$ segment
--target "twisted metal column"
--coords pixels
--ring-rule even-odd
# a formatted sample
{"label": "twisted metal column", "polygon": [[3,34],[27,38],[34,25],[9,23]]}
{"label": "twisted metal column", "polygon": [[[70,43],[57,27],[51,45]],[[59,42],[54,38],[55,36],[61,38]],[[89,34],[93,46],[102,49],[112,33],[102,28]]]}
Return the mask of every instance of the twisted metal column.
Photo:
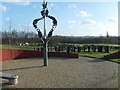
{"label": "twisted metal column", "polygon": [[[33,26],[36,30],[38,33],[39,38],[41,39],[43,43],[44,53],[44,66],[48,66],[48,44],[50,37],[51,39],[52,34],[55,29],[57,25],[57,20],[52,16],[48,15],[49,12],[47,8],[47,2],[44,1],[46,0],[44,0],[42,6],[43,6],[43,10],[41,12],[42,17],[34,20],[33,22]],[[51,29],[48,34],[47,36],[46,33],[46,19],[47,17],[53,21],[53,24]],[[42,32],[40,30],[37,26],[38,21],[43,20],[44,18],[44,35],[42,35]]]}

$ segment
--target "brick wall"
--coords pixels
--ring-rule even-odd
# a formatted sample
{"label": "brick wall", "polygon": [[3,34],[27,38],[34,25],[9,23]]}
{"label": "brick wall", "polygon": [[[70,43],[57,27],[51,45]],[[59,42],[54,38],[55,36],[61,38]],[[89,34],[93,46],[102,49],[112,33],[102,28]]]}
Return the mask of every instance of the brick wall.
{"label": "brick wall", "polygon": [[[0,60],[5,61],[6,60],[10,60],[24,58],[40,57],[43,57],[43,52],[37,51],[23,50],[14,50],[4,49],[0,49],[0,53],[1,57]],[[49,52],[48,56],[51,57],[59,57],[72,58],[78,58],[79,56],[80,55],[71,53],[63,52]]]}

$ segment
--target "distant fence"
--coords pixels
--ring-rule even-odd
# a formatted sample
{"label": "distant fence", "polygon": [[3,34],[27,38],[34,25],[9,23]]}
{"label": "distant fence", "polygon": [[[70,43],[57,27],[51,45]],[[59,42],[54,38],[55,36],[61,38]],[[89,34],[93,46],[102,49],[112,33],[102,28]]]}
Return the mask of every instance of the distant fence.
{"label": "distant fence", "polygon": [[[4,61],[7,60],[19,59],[24,58],[40,57],[43,57],[43,52],[41,51],[34,51],[30,50],[32,51],[28,50],[14,50],[4,49],[0,49],[1,56],[0,60]],[[60,57],[73,58],[77,58],[80,56],[78,54],[63,52],[49,52],[48,55],[50,57]]]}

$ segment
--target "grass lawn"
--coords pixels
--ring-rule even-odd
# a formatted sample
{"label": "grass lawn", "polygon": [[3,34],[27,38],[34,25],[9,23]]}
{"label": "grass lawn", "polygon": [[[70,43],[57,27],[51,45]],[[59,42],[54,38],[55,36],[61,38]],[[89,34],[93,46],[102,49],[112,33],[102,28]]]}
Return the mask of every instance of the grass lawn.
{"label": "grass lawn", "polygon": [[109,53],[100,53],[98,52],[94,53],[90,52],[92,53],[85,52],[81,52],[80,54],[79,52],[79,55],[85,57],[98,58],[102,58],[106,55],[109,55]]}
{"label": "grass lawn", "polygon": [[[84,52],[78,53],[80,56],[94,58],[103,59],[104,57],[104,56],[114,53],[118,51],[117,49],[110,49],[110,51],[111,52],[107,53],[102,52],[104,53],[95,52],[97,53],[89,52],[91,53],[87,52]],[[120,59],[111,59],[110,61],[118,63],[120,63]],[[117,57],[116,56],[116,58],[117,58]]]}
{"label": "grass lawn", "polygon": [[118,59],[111,59],[111,61],[115,62],[120,64],[120,58]]}
{"label": "grass lawn", "polygon": [[[90,45],[103,46],[120,46],[119,44],[73,44],[76,46],[81,46],[86,45]],[[70,45],[74,45],[72,44],[67,44]]]}
{"label": "grass lawn", "polygon": [[22,46],[10,45],[0,45],[0,48],[3,49],[11,49],[24,50],[34,50],[34,48],[38,48],[39,47],[40,48],[42,46]]}

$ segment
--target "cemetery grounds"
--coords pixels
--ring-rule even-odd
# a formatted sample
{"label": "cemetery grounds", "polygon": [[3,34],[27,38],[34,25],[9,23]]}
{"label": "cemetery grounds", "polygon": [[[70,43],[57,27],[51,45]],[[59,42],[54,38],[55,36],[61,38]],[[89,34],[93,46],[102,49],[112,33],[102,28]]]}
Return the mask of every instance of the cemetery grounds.
{"label": "cemetery grounds", "polygon": [[[78,53],[79,52],[72,52],[75,53],[79,54],[79,56],[85,57],[96,58],[100,59],[104,59],[104,56],[106,56],[114,53],[119,51],[120,45],[116,44],[69,44],[67,45],[81,46],[88,45],[92,45],[99,46],[97,45],[102,46],[109,46],[110,47],[109,52],[110,53],[106,53],[102,52],[103,53],[99,52],[95,52],[97,53],[91,52],[86,52],[88,51],[84,52],[82,51]],[[0,45],[0,48],[5,49],[12,49],[25,50],[33,50],[33,48],[39,48],[43,46],[22,46],[8,45]],[[110,61],[115,62],[117,63],[120,63],[120,58],[115,57],[117,58],[113,59],[108,60]]]}
{"label": "cemetery grounds", "polygon": [[[118,65],[117,63],[119,63],[120,63],[120,59],[115,59],[107,61],[103,59],[100,59],[107,55],[111,53],[114,53],[118,51],[118,49],[110,49],[109,53],[107,53],[101,52],[103,53],[95,52],[97,53],[89,52],[72,52],[73,53],[77,53],[81,56],[79,57],[81,58],[77,59],[51,58],[50,59],[48,69],[47,68],[43,68],[42,65],[43,60],[40,58],[19,59],[18,60],[6,61],[8,62],[4,63],[4,70],[3,72],[7,73],[7,72],[11,73],[11,72],[16,74],[20,76],[19,79],[19,84],[18,84],[14,86],[6,87],[8,88],[12,88],[10,87],[17,88],[40,88],[78,88],[117,88],[118,86]],[[2,45],[1,48],[6,49],[10,49],[29,50],[33,50],[34,46],[20,46],[6,45]],[[37,82],[33,84],[34,83],[29,83],[30,81],[35,82]],[[48,81],[46,77],[50,77]],[[116,45],[111,45],[117,47],[119,47]],[[15,69],[9,69],[11,68],[17,68]],[[17,62],[21,63],[22,64],[17,64],[19,63]],[[42,46],[38,46],[36,47],[40,47]],[[113,61],[112,62],[108,62],[111,61]],[[114,62],[118,62],[116,63],[114,63]],[[22,67],[21,65],[22,65],[24,66]],[[88,58],[91,57],[93,58]],[[7,65],[9,64],[10,66]],[[14,64],[15,66],[12,65]],[[57,75],[56,73],[57,71]],[[47,82],[47,86],[46,84]]]}

